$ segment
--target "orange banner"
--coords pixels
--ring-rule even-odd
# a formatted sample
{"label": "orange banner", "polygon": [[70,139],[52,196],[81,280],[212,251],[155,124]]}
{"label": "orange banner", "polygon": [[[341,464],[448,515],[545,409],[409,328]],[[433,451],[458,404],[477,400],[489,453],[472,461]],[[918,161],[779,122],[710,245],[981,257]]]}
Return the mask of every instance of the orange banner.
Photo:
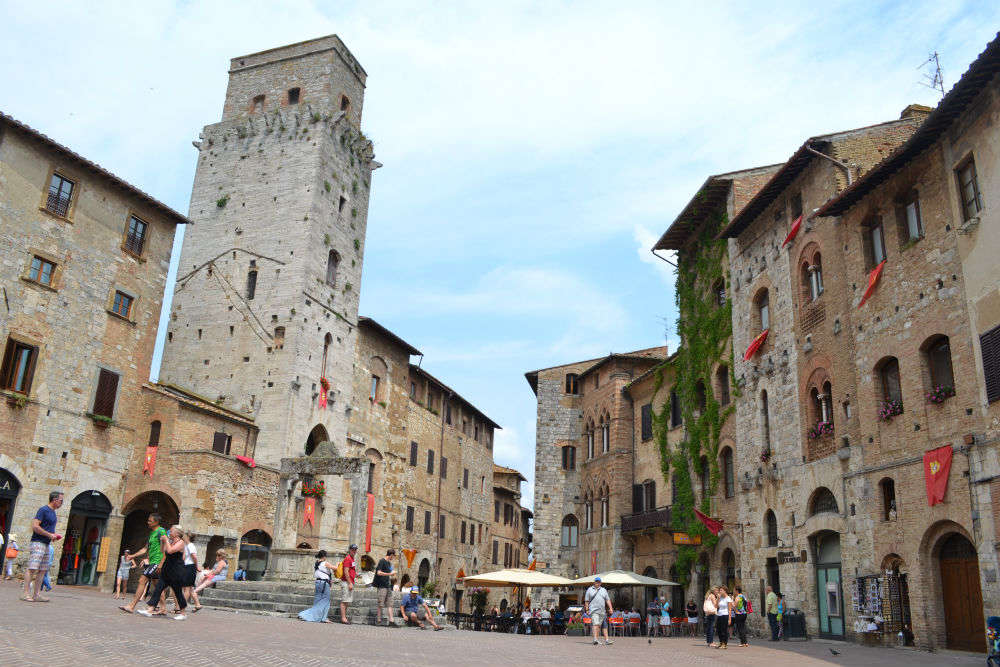
{"label": "orange banner", "polygon": [[407,562],[407,568],[411,567],[417,551],[416,549],[402,549],[402,552]]}
{"label": "orange banner", "polygon": [[144,475],[147,471],[151,479],[153,475],[155,467],[158,447],[154,446],[147,446],[143,470]]}
{"label": "orange banner", "polygon": [[368,553],[371,551],[371,546],[373,522],[373,518],[375,499],[373,493],[367,493],[367,508],[366,523],[365,546],[365,552]]}
{"label": "orange banner", "polygon": [[456,580],[460,580],[464,579],[466,575],[464,571],[464,568],[460,568],[456,575]]}
{"label": "orange banner", "polygon": [[315,508],[316,498],[311,496],[304,498],[303,525],[309,524],[315,527]]}

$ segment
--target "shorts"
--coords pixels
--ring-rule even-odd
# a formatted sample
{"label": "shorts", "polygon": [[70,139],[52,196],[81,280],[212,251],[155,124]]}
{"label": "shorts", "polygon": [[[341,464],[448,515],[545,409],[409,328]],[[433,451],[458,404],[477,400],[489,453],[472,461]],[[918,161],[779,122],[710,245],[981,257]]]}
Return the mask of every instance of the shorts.
{"label": "shorts", "polygon": [[698,617],[691,617],[689,616],[687,621],[689,624],[696,625],[698,622]]}
{"label": "shorts", "polygon": [[155,564],[150,564],[146,566],[142,569],[141,574],[151,581],[159,578],[160,574],[158,570],[159,566],[159,563]]}
{"label": "shorts", "polygon": [[668,616],[665,617],[661,616],[659,622],[660,626],[667,626],[671,625],[671,618]]}
{"label": "shorts", "polygon": [[49,545],[43,542],[32,540],[29,546],[29,558],[26,566],[28,570],[48,570],[50,565],[49,550]]}
{"label": "shorts", "polygon": [[129,577],[132,568],[124,568],[117,571],[116,577],[120,579],[127,580]]}
{"label": "shorts", "polygon": [[195,586],[195,582],[197,575],[197,564],[184,564],[183,585],[186,587],[191,587]]}
{"label": "shorts", "polygon": [[392,589],[387,587],[385,588],[377,588],[377,606],[382,607],[388,607],[391,605],[392,593]]}
{"label": "shorts", "polygon": [[427,619],[427,612],[422,608],[420,608],[415,611],[410,611],[406,612],[406,618],[408,619],[410,614],[415,614],[417,619],[418,620],[422,621]]}
{"label": "shorts", "polygon": [[349,586],[347,581],[341,580],[340,584],[341,586],[341,602],[346,603],[353,603],[353,590]]}
{"label": "shorts", "polygon": [[591,612],[590,616],[591,618],[592,627],[599,627],[603,626],[607,619],[606,613],[601,612]]}

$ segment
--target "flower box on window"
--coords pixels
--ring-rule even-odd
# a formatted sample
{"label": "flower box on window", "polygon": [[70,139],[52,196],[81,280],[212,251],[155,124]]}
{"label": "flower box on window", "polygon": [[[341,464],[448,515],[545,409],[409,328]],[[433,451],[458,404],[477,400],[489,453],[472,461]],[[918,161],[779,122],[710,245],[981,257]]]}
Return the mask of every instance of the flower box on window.
{"label": "flower box on window", "polygon": [[301,490],[303,496],[323,497],[325,494],[325,484],[323,481],[319,481],[315,486],[306,486],[304,483]]}
{"label": "flower box on window", "polygon": [[945,385],[936,385],[931,391],[926,394],[927,402],[933,404],[938,404],[942,403],[947,399],[955,395],[955,390],[953,386]]}
{"label": "flower box on window", "polygon": [[891,421],[893,417],[897,416],[903,413],[903,407],[901,401],[893,400],[886,400],[879,403],[878,416],[879,420],[886,422]]}
{"label": "flower box on window", "polygon": [[808,430],[808,439],[817,439],[827,437],[834,434],[834,426],[832,422],[825,421],[821,421]]}

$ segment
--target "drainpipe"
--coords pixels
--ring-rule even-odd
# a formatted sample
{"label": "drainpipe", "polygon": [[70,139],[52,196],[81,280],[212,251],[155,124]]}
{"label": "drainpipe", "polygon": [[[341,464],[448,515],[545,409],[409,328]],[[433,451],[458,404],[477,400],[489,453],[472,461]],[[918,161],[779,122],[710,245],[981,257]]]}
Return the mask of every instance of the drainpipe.
{"label": "drainpipe", "polygon": [[807,145],[805,146],[806,150],[815,155],[829,161],[845,171],[848,187],[852,184],[853,180],[850,167],[845,163],[835,159],[830,156],[818,151]]}

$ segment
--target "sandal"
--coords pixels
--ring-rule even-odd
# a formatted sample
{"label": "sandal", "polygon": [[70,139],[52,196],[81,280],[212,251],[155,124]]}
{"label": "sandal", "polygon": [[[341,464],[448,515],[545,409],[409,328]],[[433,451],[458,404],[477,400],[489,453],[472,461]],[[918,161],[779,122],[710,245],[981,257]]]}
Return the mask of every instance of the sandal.
{"label": "sandal", "polygon": [[123,613],[133,614],[135,610],[129,609],[127,606],[123,605],[118,607],[120,611],[125,612]]}
{"label": "sandal", "polygon": [[34,602],[34,599],[26,596],[22,596],[19,598],[21,601],[28,602]]}
{"label": "sandal", "polygon": [[191,613],[195,613],[201,610],[202,608],[201,604],[197,606],[193,606],[191,610]]}

